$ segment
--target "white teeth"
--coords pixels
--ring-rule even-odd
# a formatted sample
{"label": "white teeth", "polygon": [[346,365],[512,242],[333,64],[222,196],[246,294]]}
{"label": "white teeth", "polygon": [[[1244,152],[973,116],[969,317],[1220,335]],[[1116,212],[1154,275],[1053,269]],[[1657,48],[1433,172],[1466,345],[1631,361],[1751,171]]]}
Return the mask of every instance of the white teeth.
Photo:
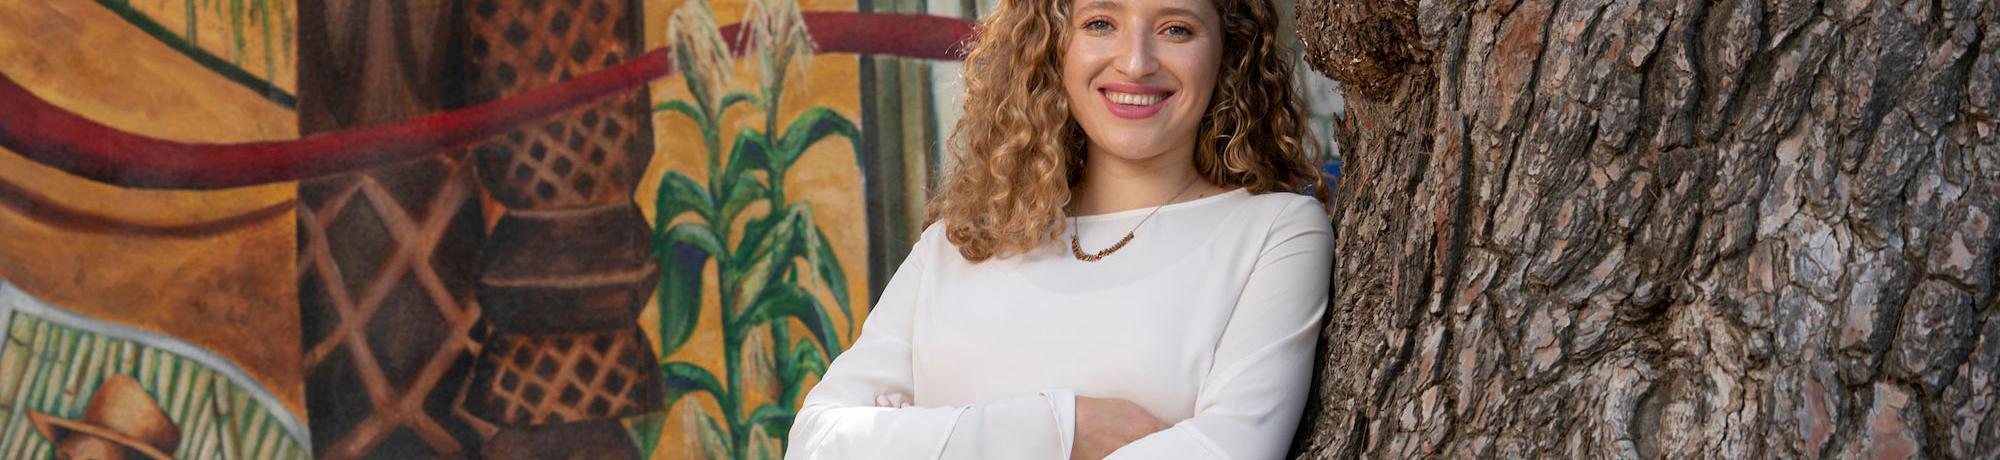
{"label": "white teeth", "polygon": [[1104,93],[1112,102],[1124,105],[1145,106],[1156,104],[1165,98],[1165,95],[1158,94],[1144,95],[1114,92],[1107,91]]}

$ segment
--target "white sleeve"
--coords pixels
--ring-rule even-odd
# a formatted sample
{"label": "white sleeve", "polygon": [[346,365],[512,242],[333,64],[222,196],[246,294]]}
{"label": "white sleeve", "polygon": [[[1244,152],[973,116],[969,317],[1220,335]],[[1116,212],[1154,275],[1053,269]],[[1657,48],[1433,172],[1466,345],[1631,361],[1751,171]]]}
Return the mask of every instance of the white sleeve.
{"label": "white sleeve", "polygon": [[[787,460],[1014,458],[1068,458],[1073,429],[1074,394],[1067,390],[1047,390],[1038,394],[952,407],[875,407],[876,397],[890,395],[914,396],[912,369],[911,339],[919,287],[927,273],[926,261],[943,243],[919,241],[894,275],[865,322],[859,339],[833,361],[820,382],[811,389],[793,423],[785,456]],[[942,235],[928,231],[923,238],[936,239]]]}
{"label": "white sleeve", "polygon": [[1260,460],[1281,458],[1289,447],[1305,403],[1320,320],[1326,308],[1333,248],[1331,226],[1315,200],[1303,199],[1288,208],[1271,230],[1271,237],[1250,276],[1217,346],[1213,366],[1202,381],[1193,417],[1120,448],[1106,459],[1209,459]]}

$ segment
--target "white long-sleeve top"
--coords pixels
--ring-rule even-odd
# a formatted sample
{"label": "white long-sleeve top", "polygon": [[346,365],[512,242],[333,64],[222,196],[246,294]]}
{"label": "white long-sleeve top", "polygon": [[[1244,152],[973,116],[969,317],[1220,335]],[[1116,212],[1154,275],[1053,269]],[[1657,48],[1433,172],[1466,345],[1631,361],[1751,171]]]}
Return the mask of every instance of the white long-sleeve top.
{"label": "white long-sleeve top", "polygon": [[[1119,449],[1111,459],[1276,459],[1286,452],[1306,398],[1318,326],[1326,306],[1333,240],[1327,217],[1316,199],[1288,193],[1255,195],[1239,190],[1166,206],[1140,227],[1127,247],[1093,264],[1073,259],[1066,241],[1029,253],[970,264],[944,236],[941,226],[928,227],[887,286],[851,348],[837,358],[805,400],[790,432],[787,459],[1067,459],[1075,431],[1074,399],[1077,395],[1131,400],[1171,427]],[[1086,253],[1111,245],[1154,209],[1146,208],[1077,218],[1076,230]],[[877,407],[879,396],[907,398],[909,407]]]}

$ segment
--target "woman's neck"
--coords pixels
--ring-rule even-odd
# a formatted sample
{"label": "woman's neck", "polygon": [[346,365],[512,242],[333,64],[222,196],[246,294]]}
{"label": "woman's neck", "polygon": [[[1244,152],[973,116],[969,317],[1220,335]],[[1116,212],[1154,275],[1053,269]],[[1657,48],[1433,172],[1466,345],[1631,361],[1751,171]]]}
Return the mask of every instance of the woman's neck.
{"label": "woman's neck", "polygon": [[1093,148],[1088,158],[1081,183],[1073,191],[1070,208],[1071,215],[1092,215],[1159,206],[1172,202],[1185,201],[1219,192],[1220,188],[1200,178],[1192,163],[1192,152],[1170,152],[1138,160],[1130,160],[1106,153],[1101,153]]}

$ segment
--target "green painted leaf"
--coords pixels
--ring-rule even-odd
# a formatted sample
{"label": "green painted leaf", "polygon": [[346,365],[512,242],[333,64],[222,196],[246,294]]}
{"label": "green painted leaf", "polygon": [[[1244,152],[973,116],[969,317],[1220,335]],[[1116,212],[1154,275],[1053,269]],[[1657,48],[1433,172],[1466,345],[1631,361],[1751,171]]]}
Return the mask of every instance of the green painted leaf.
{"label": "green painted leaf", "polygon": [[684,174],[676,171],[670,171],[663,175],[662,180],[656,193],[655,210],[655,228],[666,229],[667,225],[684,212],[694,212],[705,221],[715,223],[713,212],[717,206],[714,199],[703,185]]}
{"label": "green painted leaf", "polygon": [[660,103],[653,106],[652,110],[654,113],[665,112],[672,112],[679,113],[689,118],[693,121],[700,127],[704,127],[709,126],[709,121],[706,116],[701,113],[699,109],[686,100],[675,99]]}
{"label": "green painted leaf", "polygon": [[794,345],[792,353],[793,357],[791,361],[794,365],[793,371],[797,372],[801,376],[808,375],[823,376],[829,363],[825,353],[807,341],[802,339]]}
{"label": "green painted leaf", "polygon": [[626,419],[626,428],[635,441],[641,454],[640,458],[652,458],[653,452],[657,449],[666,413],[665,411],[655,411],[639,417]]}
{"label": "green painted leaf", "polygon": [[796,413],[793,409],[772,403],[766,403],[756,408],[750,415],[747,420],[751,424],[762,424],[777,420],[785,420],[788,424],[790,420],[795,417]]}
{"label": "green painted leaf", "polygon": [[700,442],[710,458],[721,459],[733,458],[729,454],[734,451],[731,439],[729,435],[714,418],[704,411],[695,411],[696,416],[701,422]]}
{"label": "green painted leaf", "polygon": [[658,296],[658,310],[659,356],[663,359],[671,355],[691,337],[700,317],[702,290],[702,271],[710,254],[694,243],[667,241],[656,241],[661,268],[660,279],[656,292]]}
{"label": "green painted leaf", "polygon": [[742,298],[732,299],[737,306],[754,305],[757,297],[776,279],[783,284],[780,274],[801,254],[797,241],[798,219],[810,213],[810,209],[798,202],[784,208],[782,213],[775,216],[778,220],[773,224],[768,233],[763,234],[755,241],[746,238],[739,247],[739,254],[743,246],[753,247],[747,255],[751,263],[741,271],[737,295]]}
{"label": "green painted leaf", "polygon": [[728,160],[723,177],[734,180],[739,178],[752,169],[769,170],[769,153],[772,147],[766,135],[750,128],[744,128],[738,132],[728,153]]}
{"label": "green painted leaf", "polygon": [[690,244],[710,254],[719,254],[724,253],[720,239],[709,225],[699,222],[684,222],[674,224],[667,230],[664,242],[668,244],[681,243]]}
{"label": "green painted leaf", "polygon": [[813,295],[793,284],[771,284],[758,296],[756,302],[743,313],[748,324],[761,324],[779,322],[786,318],[796,319],[803,323],[830,357],[837,357],[839,350],[838,337],[824,308]]}
{"label": "green painted leaf", "polygon": [[779,170],[786,169],[801,156],[806,148],[830,136],[836,135],[845,137],[849,140],[858,159],[862,151],[859,139],[859,130],[853,122],[833,110],[823,107],[814,107],[801,114],[785,129],[778,143],[778,152],[773,160]]}
{"label": "green painted leaf", "polygon": [[743,209],[756,202],[764,199],[769,193],[769,188],[750,171],[739,172],[739,177],[733,181],[731,187],[726,192],[720,215],[719,221],[732,222]]}
{"label": "green painted leaf", "polygon": [[707,258],[716,254],[724,254],[720,240],[703,222],[684,222],[678,225],[671,222],[685,212],[694,212],[704,221],[711,222],[715,211],[714,200],[702,185],[680,172],[669,172],[663,176],[656,198],[654,254],[661,267],[660,280],[656,290],[659,300],[658,322],[660,357],[668,357],[687,341],[699,320],[702,287],[701,274]]}
{"label": "green painted leaf", "polygon": [[[815,267],[815,273],[826,283],[843,312],[851,321],[852,311],[847,301],[845,276],[823,232],[813,222],[811,208],[804,203],[794,203],[785,207],[782,212],[753,223],[746,232],[743,244],[738,247],[739,255],[748,246],[751,263],[742,274],[739,295],[755,295],[737,301],[736,305],[748,305],[749,324],[760,324],[784,316],[796,317],[808,327],[825,347],[829,356],[837,356],[839,352],[838,337],[824,308],[794,280],[786,280],[785,275],[797,273],[785,271],[797,260],[802,258]],[[784,313],[762,318],[756,315],[770,315],[771,302],[789,303],[775,307],[785,308]],[[811,312],[792,309],[810,302]],[[752,313],[759,308],[767,309],[765,313]]]}
{"label": "green painted leaf", "polygon": [[774,438],[782,440],[788,437],[789,432],[796,416],[796,411],[791,408],[770,403],[766,403],[755,409],[746,420],[746,425],[763,427],[766,434]]}
{"label": "green painted leaf", "polygon": [[679,361],[662,363],[660,370],[667,392],[665,396],[666,407],[663,412],[669,409],[685,395],[695,392],[707,392],[723,405],[722,410],[730,410],[726,391],[717,378],[709,371],[695,364]]}
{"label": "green painted leaf", "polygon": [[779,371],[786,376],[786,381],[790,383],[783,389],[785,400],[797,400],[798,394],[806,388],[800,384],[806,375],[824,376],[828,362],[825,353],[818,348],[810,340],[802,339],[793,344],[787,366]]}
{"label": "green painted leaf", "polygon": [[760,250],[768,249],[768,237],[771,230],[778,224],[785,222],[788,217],[782,212],[773,212],[760,217],[750,219],[744,226],[744,232],[735,251],[732,255],[735,260],[751,260],[753,253]]}
{"label": "green painted leaf", "polygon": [[761,105],[759,98],[754,94],[740,90],[735,90],[725,94],[719,103],[718,113],[724,113],[732,106],[741,103],[749,103],[753,105]]}
{"label": "green painted leaf", "polygon": [[819,278],[833,297],[847,323],[847,335],[852,338],[855,326],[851,307],[848,281],[830,242],[823,230],[807,218],[801,225],[809,227],[812,231],[800,233],[811,238],[805,243],[810,262]]}

